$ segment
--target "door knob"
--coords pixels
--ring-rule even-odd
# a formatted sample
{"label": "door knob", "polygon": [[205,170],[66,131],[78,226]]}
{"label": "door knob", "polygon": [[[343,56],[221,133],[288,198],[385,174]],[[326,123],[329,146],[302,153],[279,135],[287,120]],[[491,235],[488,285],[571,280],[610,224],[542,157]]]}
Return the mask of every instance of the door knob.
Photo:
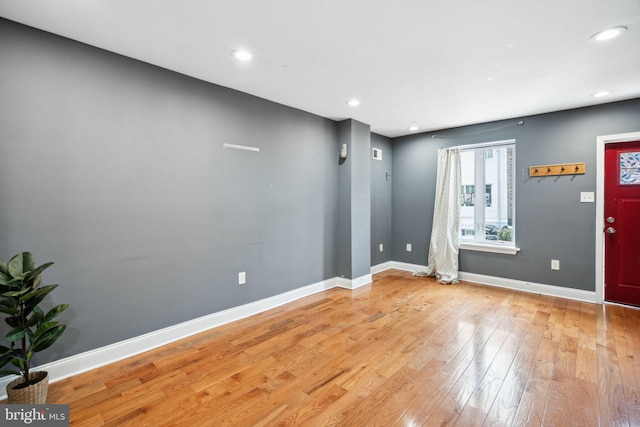
{"label": "door knob", "polygon": [[613,227],[609,227],[606,229],[606,233],[609,234],[615,234],[616,232],[616,231]]}
{"label": "door knob", "polygon": [[611,224],[615,222],[615,218],[613,217],[608,217],[607,220],[607,222]]}

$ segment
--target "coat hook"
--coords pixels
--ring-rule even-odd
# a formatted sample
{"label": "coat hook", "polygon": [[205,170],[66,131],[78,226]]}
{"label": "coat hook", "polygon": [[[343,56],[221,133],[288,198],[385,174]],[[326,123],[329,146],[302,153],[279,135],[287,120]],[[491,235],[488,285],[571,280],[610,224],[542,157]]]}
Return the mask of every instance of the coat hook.
{"label": "coat hook", "polygon": [[565,170],[564,164],[561,168],[561,172],[564,172]]}
{"label": "coat hook", "polygon": [[579,166],[577,165],[575,165],[575,171],[578,172],[579,170]]}

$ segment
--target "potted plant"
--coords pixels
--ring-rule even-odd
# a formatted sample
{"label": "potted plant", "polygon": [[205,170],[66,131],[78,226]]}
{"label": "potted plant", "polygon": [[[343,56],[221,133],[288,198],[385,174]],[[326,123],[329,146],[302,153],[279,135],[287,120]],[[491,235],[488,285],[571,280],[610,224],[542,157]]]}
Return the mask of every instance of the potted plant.
{"label": "potted plant", "polygon": [[56,342],[66,329],[66,325],[61,324],[53,319],[67,308],[69,304],[61,304],[53,308],[46,313],[38,306],[44,298],[59,285],[40,286],[42,272],[54,263],[49,262],[36,267],[35,257],[29,251],[16,254],[8,263],[0,263],[0,312],[5,314],[5,320],[10,329],[4,337],[10,346],[0,345],[0,369],[10,364],[11,369],[1,369],[0,374],[15,374],[21,376],[7,385],[8,403],[22,403],[45,404],[48,385],[48,372],[32,372],[30,364],[33,354],[46,349]]}

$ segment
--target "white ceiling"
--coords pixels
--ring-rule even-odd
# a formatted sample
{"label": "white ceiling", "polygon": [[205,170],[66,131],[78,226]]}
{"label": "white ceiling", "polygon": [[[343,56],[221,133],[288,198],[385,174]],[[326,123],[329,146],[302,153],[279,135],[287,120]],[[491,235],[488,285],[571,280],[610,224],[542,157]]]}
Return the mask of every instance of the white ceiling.
{"label": "white ceiling", "polygon": [[[107,50],[332,119],[352,118],[371,125],[371,131],[391,137],[409,134],[408,127],[414,124],[427,131],[640,97],[640,0],[362,0],[0,0],[0,16]],[[621,25],[629,28],[620,38],[598,43],[590,37],[600,30]],[[255,54],[251,63],[240,63],[230,56],[232,49],[245,48]],[[604,89],[612,91],[609,97],[594,99],[591,94]],[[362,103],[354,108],[345,104],[353,96]]]}

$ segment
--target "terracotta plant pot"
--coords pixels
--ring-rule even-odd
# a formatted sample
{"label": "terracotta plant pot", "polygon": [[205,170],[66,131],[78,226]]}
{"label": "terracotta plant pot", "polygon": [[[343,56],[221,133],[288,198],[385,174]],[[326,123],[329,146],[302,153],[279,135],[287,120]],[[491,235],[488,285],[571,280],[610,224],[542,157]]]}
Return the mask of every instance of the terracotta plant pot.
{"label": "terracotta plant pot", "polygon": [[37,382],[26,387],[16,387],[24,383],[24,377],[20,377],[9,383],[6,387],[8,398],[8,403],[13,404],[46,404],[49,379],[47,371],[36,371],[29,374],[30,380],[36,380]]}

